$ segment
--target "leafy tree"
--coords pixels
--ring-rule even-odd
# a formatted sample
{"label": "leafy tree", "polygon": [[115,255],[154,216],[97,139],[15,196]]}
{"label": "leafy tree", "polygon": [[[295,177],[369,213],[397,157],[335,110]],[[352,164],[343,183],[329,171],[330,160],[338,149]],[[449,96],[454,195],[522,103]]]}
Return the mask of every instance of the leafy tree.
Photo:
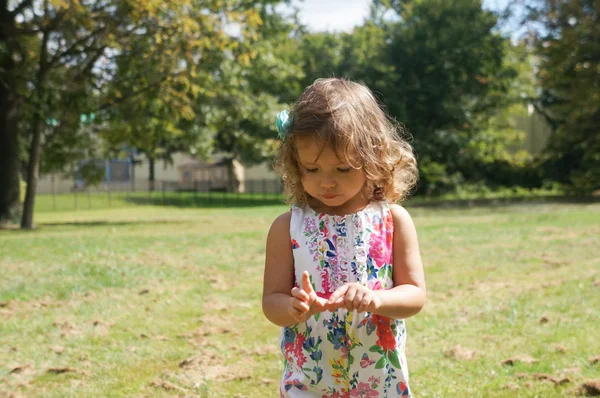
{"label": "leafy tree", "polygon": [[489,118],[508,103],[505,95],[516,72],[503,62],[507,41],[494,31],[497,15],[483,9],[479,0],[459,0],[452,2],[437,0],[408,0],[394,1],[382,0],[373,2],[370,19],[362,26],[355,28],[351,34],[343,34],[336,42],[336,36],[324,35],[320,42],[333,42],[336,46],[316,64],[323,70],[333,64],[337,76],[345,76],[365,82],[383,100],[390,114],[403,124],[414,139],[413,143],[419,156],[421,179],[419,187],[420,192],[433,194],[451,190],[473,174],[468,173],[475,163],[473,159],[465,161],[470,152],[466,150],[470,141],[488,127]]}
{"label": "leafy tree", "polygon": [[[277,14],[272,5],[264,4],[259,9],[261,24],[256,30],[254,36],[243,41],[238,49],[232,52],[232,56],[224,57],[213,74],[214,80],[214,89],[200,94],[195,108],[197,117],[196,129],[200,132],[199,139],[190,146],[196,153],[205,155],[215,153],[227,154],[225,160],[229,166],[230,182],[233,182],[233,161],[237,160],[249,165],[262,162],[272,157],[277,143],[274,122],[276,114],[301,93],[303,72],[300,68],[300,55],[297,49],[300,35],[297,20]],[[232,183],[231,189],[237,189]]]}
{"label": "leafy tree", "polygon": [[526,21],[537,59],[537,82],[539,90],[534,102],[538,110],[544,114],[554,131],[550,139],[543,159],[547,177],[582,190],[587,191],[600,187],[600,29],[598,2],[591,0],[541,0],[526,3]]}
{"label": "leafy tree", "polygon": [[[0,55],[3,106],[0,111],[0,146],[3,152],[0,178],[0,218],[11,217],[18,202],[19,136],[30,139],[27,160],[27,192],[23,209],[22,228],[32,228],[37,177],[45,144],[54,141],[61,150],[69,141],[65,134],[76,136],[78,130],[77,115],[96,110],[99,123],[105,123],[115,108],[149,93],[161,96],[145,103],[154,110],[150,121],[138,124],[138,133],[144,125],[155,128],[151,136],[175,134],[177,121],[194,117],[190,99],[199,93],[198,79],[202,66],[199,59],[216,46],[221,52],[237,40],[224,33],[224,27],[234,21],[250,27],[261,23],[253,4],[242,0],[220,1],[175,0],[166,3],[150,1],[125,2],[112,0],[95,1],[77,0],[22,0],[16,2],[0,1],[0,36],[2,40]],[[129,105],[129,110],[117,110],[116,115],[132,115],[139,107]],[[67,93],[74,106],[63,108],[64,104],[60,93]],[[19,118],[29,116],[23,126],[29,131],[19,132]],[[59,124],[48,128],[47,120],[58,119]],[[57,118],[56,111],[61,109],[69,113]],[[138,69],[124,73],[124,66]],[[86,99],[96,102],[93,107]],[[63,91],[72,86],[72,91]]]}

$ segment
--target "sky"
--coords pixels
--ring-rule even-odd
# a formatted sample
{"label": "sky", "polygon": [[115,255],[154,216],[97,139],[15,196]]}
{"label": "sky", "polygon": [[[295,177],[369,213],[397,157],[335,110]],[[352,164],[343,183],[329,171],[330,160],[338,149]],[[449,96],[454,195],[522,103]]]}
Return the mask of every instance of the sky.
{"label": "sky", "polygon": [[[297,1],[293,2],[298,5],[300,9],[300,19],[312,31],[343,31],[347,32],[351,31],[354,26],[361,24],[369,12],[369,5],[372,0],[311,0]],[[505,6],[508,0],[483,0],[484,7],[494,10],[498,10]]]}

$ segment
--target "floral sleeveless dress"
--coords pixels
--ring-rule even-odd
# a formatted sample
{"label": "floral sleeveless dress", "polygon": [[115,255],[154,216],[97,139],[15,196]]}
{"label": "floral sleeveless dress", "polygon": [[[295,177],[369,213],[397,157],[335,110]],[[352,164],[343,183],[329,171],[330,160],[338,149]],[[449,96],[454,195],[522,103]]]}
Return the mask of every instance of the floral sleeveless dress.
{"label": "floral sleeveless dress", "polygon": [[[281,349],[285,359],[285,366],[280,388],[280,397],[312,397],[325,398],[360,397],[411,397],[408,381],[408,373],[404,351],[406,337],[405,320],[396,320],[370,313],[359,314],[342,309],[332,312],[323,312],[312,317],[306,322],[282,328]],[[316,212],[309,207],[293,207],[290,228],[293,250],[296,287],[301,279],[302,273],[307,270],[311,276],[311,282],[318,296],[327,298],[343,284],[357,282],[374,290],[392,288],[392,247],[394,224],[389,205],[385,202],[371,202],[366,208],[354,214],[343,216],[334,216]]]}

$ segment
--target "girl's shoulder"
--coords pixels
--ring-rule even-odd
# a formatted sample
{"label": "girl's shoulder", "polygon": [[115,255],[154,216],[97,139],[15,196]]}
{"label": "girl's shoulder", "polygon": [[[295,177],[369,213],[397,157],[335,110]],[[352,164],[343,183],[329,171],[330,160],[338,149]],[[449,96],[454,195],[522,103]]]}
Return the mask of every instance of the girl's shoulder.
{"label": "girl's shoulder", "polygon": [[396,203],[389,203],[388,205],[390,213],[391,213],[393,217],[395,222],[405,222],[409,220],[412,222],[411,216],[410,215],[406,209],[402,206]]}
{"label": "girl's shoulder", "polygon": [[292,216],[292,211],[290,210],[279,215],[273,222],[270,229],[269,235],[289,236],[289,233]]}

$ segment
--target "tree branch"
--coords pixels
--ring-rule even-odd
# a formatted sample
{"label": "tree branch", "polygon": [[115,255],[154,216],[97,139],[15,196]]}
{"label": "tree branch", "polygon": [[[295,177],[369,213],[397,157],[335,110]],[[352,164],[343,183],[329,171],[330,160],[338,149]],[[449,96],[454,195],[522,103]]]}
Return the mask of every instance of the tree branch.
{"label": "tree branch", "polygon": [[136,91],[122,97],[116,100],[104,104],[98,108],[98,111],[101,111],[113,106],[120,104],[141,94],[149,90],[157,87],[170,78],[172,78],[182,74],[182,72],[175,74],[168,74],[162,77],[157,81],[142,88]]}
{"label": "tree branch", "polygon": [[61,53],[56,54],[49,62],[50,67],[54,66],[57,63],[63,58],[75,54],[75,49],[90,39],[95,37],[99,33],[105,30],[107,28],[104,26],[92,32],[88,35],[74,42],[71,46]]}

